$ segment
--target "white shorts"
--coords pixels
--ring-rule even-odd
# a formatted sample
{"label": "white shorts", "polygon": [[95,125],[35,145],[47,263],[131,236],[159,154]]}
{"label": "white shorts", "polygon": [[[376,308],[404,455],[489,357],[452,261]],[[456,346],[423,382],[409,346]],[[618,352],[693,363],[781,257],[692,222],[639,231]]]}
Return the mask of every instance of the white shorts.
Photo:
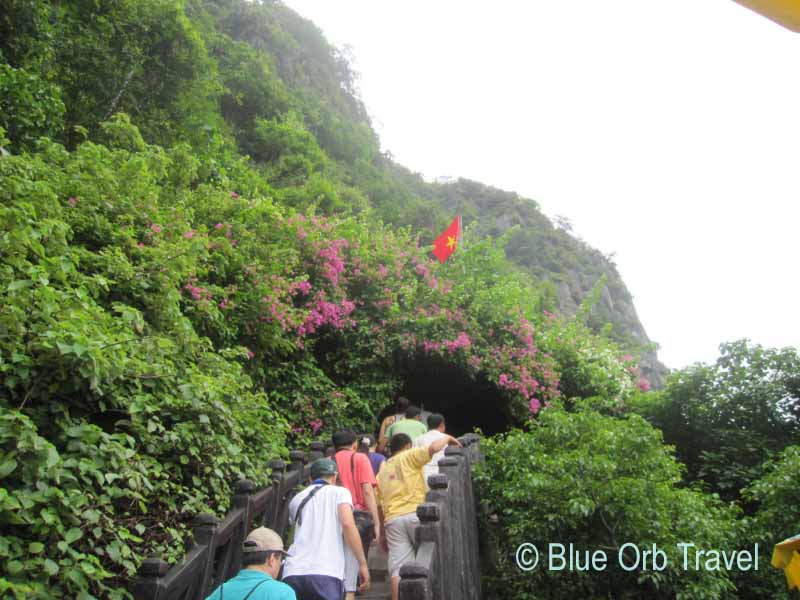
{"label": "white shorts", "polygon": [[399,576],[400,566],[416,558],[417,549],[415,545],[415,529],[420,524],[416,513],[410,513],[395,518],[389,523],[385,525],[385,533],[389,550],[388,555],[388,565],[390,576],[395,577]]}

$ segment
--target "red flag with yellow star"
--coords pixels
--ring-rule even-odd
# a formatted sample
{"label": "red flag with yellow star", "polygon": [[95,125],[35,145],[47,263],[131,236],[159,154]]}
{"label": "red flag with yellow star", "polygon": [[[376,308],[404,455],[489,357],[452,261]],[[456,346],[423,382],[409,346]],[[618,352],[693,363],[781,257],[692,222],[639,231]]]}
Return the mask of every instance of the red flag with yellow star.
{"label": "red flag with yellow star", "polygon": [[450,225],[434,242],[434,248],[433,252],[440,262],[444,263],[455,250],[460,237],[461,229],[461,217],[457,216]]}

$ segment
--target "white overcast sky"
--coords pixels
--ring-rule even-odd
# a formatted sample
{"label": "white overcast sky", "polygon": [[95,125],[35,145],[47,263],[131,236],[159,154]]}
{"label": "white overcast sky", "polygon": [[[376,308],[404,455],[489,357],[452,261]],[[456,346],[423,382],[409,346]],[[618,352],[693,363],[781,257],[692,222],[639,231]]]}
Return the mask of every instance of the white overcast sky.
{"label": "white overcast sky", "polygon": [[399,162],[429,179],[441,176],[466,177],[535,199],[549,216],[564,215],[573,222],[575,233],[606,254],[612,252],[648,335],[660,345],[659,356],[669,368],[716,360],[719,343],[745,337],[768,346],[799,346],[800,337],[797,229],[800,222],[800,36],[728,0],[536,1],[466,1],[286,0],[286,4],[316,23],[336,47],[351,46],[362,95],[385,149]]}

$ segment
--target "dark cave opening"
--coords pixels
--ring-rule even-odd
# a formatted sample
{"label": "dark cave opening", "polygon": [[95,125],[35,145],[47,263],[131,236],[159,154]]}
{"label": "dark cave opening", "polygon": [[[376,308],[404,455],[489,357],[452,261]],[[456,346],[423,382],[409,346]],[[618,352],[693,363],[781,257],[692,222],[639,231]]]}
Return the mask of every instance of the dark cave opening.
{"label": "dark cave opening", "polygon": [[[477,427],[486,435],[491,435],[508,430],[513,422],[508,412],[506,401],[496,386],[484,377],[473,378],[462,368],[437,357],[425,355],[407,358],[403,362],[400,372],[404,382],[399,394],[407,397],[415,405],[429,412],[437,412],[444,415],[448,433],[458,436],[471,432]],[[381,418],[393,412],[393,407],[389,407],[381,413]]]}

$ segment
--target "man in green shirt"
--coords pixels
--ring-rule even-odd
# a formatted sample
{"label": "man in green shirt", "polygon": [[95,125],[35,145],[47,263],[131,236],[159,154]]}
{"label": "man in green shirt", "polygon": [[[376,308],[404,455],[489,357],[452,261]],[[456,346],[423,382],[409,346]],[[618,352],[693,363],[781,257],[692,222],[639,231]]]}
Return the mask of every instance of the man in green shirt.
{"label": "man in green shirt", "polygon": [[393,435],[400,433],[408,435],[412,442],[418,437],[427,432],[427,427],[421,421],[422,414],[420,408],[411,405],[405,412],[405,419],[397,421],[386,430],[386,437],[390,440]]}
{"label": "man in green shirt", "polygon": [[282,540],[276,532],[266,527],[259,527],[251,532],[243,544],[242,557],[242,568],[238,574],[218,587],[206,600],[276,600],[296,600],[296,593],[286,584],[276,580],[285,556]]}

